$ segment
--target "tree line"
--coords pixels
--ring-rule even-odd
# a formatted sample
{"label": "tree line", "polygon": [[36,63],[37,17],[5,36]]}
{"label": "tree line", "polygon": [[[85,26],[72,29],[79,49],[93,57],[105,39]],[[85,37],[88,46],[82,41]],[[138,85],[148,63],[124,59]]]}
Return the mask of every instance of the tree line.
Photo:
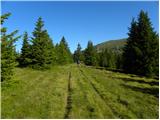
{"label": "tree line", "polygon": [[149,17],[148,18],[148,13],[141,10],[137,18],[137,20],[136,21],[134,17],[132,20],[131,25],[129,29],[127,43],[123,49],[123,52],[116,52],[107,48],[106,48],[101,52],[100,53],[96,52],[95,48],[92,43],[93,42],[89,41],[86,49],[80,53],[80,47],[79,43],[77,49],[74,54],[76,61],[78,57],[78,59],[82,59],[86,65],[99,66],[114,69],[119,69],[123,70],[123,72],[140,75],[144,76],[151,77],[159,76],[159,37],[158,33],[155,32]]}
{"label": "tree line", "polygon": [[41,17],[37,20],[34,31],[32,32],[33,36],[30,41],[27,32],[25,32],[23,39],[23,43],[21,51],[21,53],[18,59],[19,65],[21,67],[29,67],[37,69],[47,69],[51,67],[52,65],[57,64],[64,64],[71,63],[73,62],[72,55],[69,48],[67,43],[64,37],[63,36],[59,44],[54,45],[46,29],[44,29],[44,22],[43,22]]}
{"label": "tree line", "polygon": [[[65,37],[62,37],[59,44],[54,45],[52,40],[47,31],[44,27],[44,22],[40,16],[35,25],[34,31],[32,32],[32,36],[28,36],[27,32],[24,33],[23,38],[23,44],[21,49],[21,53],[17,53],[15,49],[14,42],[23,36],[15,36],[18,32],[17,30],[7,35],[7,28],[2,26],[1,31],[1,81],[10,80],[13,74],[13,70],[15,66],[24,67],[29,67],[35,69],[43,70],[48,69],[54,65],[62,65],[69,64],[75,62],[78,64],[83,63],[90,66],[99,66],[114,69],[120,69],[124,71],[124,72],[141,75],[152,77],[154,76],[158,76],[159,72],[159,47],[158,34],[154,30],[151,23],[147,13],[148,12],[140,11],[137,21],[134,19],[132,20],[128,35],[127,43],[124,48],[122,53],[119,53],[106,48],[101,52],[97,52],[92,42],[93,41],[89,41],[87,46],[83,51],[80,44],[78,42],[77,48],[72,55]],[[1,26],[4,22],[10,16],[10,12],[1,16]]]}

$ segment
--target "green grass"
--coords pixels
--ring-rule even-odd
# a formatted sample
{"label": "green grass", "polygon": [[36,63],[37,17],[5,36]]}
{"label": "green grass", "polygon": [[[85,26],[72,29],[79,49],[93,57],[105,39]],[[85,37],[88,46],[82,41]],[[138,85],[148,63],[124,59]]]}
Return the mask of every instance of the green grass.
{"label": "green grass", "polygon": [[[77,65],[73,64],[72,65],[60,66],[54,66],[51,70],[43,71],[38,71],[27,68],[15,68],[15,76],[13,80],[2,83],[1,101],[1,117],[4,118],[107,118],[158,118],[159,114],[158,107],[159,107],[158,94],[159,88],[158,84],[158,80],[135,76],[135,75],[126,74],[97,69],[90,67],[83,66],[78,67]],[[70,82],[71,90],[68,90],[69,74],[71,71]],[[70,96],[70,101],[67,102],[67,97]]]}

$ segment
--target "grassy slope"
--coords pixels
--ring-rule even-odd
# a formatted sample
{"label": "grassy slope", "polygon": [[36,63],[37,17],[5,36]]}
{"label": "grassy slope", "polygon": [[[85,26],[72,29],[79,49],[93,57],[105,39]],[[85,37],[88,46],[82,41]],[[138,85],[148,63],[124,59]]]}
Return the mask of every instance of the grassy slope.
{"label": "grassy slope", "polygon": [[96,45],[95,48],[96,48],[98,52],[100,52],[104,49],[107,48],[112,50],[116,52],[120,52],[126,43],[126,38],[122,39],[114,40],[111,40],[104,42],[101,43]]}
{"label": "grassy slope", "polygon": [[[29,69],[22,69],[16,68],[15,70],[16,74],[15,79],[8,83],[2,83],[2,118],[64,118],[67,113],[67,118],[158,118],[158,81],[153,79],[141,78],[136,76],[96,69],[89,67],[84,66],[78,67],[74,64],[72,65],[55,67],[51,70],[45,71],[37,71]],[[69,72],[71,72],[70,81],[71,89],[68,94],[68,88]],[[71,101],[67,102],[67,96],[70,95],[70,100]]]}

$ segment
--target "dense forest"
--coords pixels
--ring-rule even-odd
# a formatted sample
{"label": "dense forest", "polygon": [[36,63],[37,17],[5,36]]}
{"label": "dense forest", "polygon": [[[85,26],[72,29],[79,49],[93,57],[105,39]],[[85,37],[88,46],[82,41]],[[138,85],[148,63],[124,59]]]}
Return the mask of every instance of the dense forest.
{"label": "dense forest", "polygon": [[[3,26],[4,21],[12,14],[8,13],[1,16],[1,26],[2,24],[1,33],[1,81],[5,81],[10,79],[14,75],[13,70],[14,66],[23,67],[29,67],[35,69],[42,70],[49,69],[55,65],[62,65],[69,64],[75,62],[78,64],[84,64],[90,66],[103,67],[109,69],[120,70],[127,73],[135,74],[150,77],[158,77],[159,71],[159,47],[158,34],[154,30],[151,22],[148,16],[147,12],[141,11],[138,16],[137,19],[133,19],[129,28],[128,36],[126,45],[121,52],[116,52],[105,47],[102,51],[98,51],[93,44],[92,41],[88,41],[87,47],[83,50],[82,49],[80,43],[78,43],[77,48],[73,54],[71,52],[68,45],[67,40],[63,36],[59,43],[60,44],[54,44],[51,37],[50,37],[48,32],[44,26],[44,22],[40,16],[35,24],[34,32],[32,32],[32,36],[28,36],[27,32],[20,36],[16,36],[18,29],[9,34],[7,32],[7,28]],[[23,39],[23,44],[20,53],[17,53],[14,45],[15,41],[19,40],[21,36]]]}

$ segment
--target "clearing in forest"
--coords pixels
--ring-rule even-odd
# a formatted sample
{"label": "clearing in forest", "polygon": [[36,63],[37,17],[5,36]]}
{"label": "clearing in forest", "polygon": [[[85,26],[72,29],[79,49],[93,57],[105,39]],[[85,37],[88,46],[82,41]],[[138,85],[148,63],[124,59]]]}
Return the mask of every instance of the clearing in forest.
{"label": "clearing in forest", "polygon": [[143,77],[139,77],[135,75],[127,74],[96,69],[92,67],[88,67],[83,65],[79,66],[75,64],[60,66],[56,66],[49,70],[45,71],[40,71],[34,70],[27,68],[16,68],[15,71],[16,74],[13,80],[3,82],[2,85],[1,99],[2,103],[2,112],[1,117],[4,118],[107,118],[158,118],[158,98],[159,84],[158,80]]}

